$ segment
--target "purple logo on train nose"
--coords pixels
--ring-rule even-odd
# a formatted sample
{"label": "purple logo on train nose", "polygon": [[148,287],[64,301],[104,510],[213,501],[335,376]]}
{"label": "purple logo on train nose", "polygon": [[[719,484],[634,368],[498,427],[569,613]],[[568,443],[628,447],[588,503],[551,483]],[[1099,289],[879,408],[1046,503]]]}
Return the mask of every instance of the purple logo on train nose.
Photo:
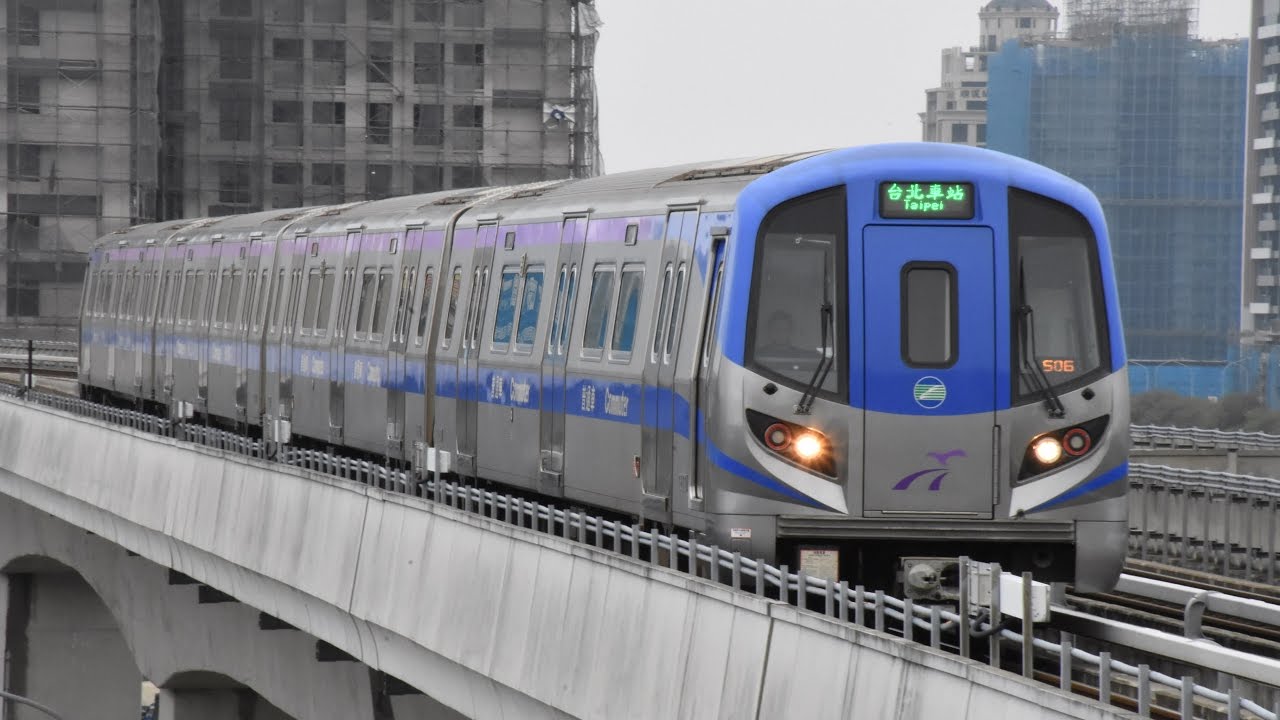
{"label": "purple logo on train nose", "polygon": [[934,459],[941,467],[918,471],[908,475],[900,480],[892,489],[897,490],[908,490],[914,481],[930,474],[934,475],[928,489],[930,491],[939,491],[943,480],[949,473],[947,466],[948,461],[954,457],[966,458],[968,454],[962,449],[954,449],[950,451],[925,453],[930,457]]}

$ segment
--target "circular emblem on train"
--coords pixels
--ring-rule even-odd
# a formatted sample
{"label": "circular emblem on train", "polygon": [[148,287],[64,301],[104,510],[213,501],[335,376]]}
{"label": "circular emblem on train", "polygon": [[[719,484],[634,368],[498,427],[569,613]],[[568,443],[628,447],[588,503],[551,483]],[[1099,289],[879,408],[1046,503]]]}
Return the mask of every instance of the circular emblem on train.
{"label": "circular emblem on train", "polygon": [[941,380],[932,376],[926,376],[916,382],[913,389],[914,400],[924,409],[935,409],[943,404],[947,396],[947,388]]}

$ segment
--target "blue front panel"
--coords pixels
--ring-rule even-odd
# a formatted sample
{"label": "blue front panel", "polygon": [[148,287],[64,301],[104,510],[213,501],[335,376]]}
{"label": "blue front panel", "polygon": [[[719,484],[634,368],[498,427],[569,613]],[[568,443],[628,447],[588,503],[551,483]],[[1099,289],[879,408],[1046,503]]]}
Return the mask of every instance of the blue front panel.
{"label": "blue front panel", "polygon": [[[874,226],[864,229],[865,384],[865,409],[873,412],[933,416],[990,412],[996,409],[996,364],[994,246],[992,231],[985,227]],[[953,267],[956,289],[955,325],[948,331],[957,335],[957,356],[949,367],[933,368],[910,367],[903,356],[902,280],[904,268],[916,263],[939,264]],[[935,378],[944,390],[926,390],[926,397],[946,396],[940,400],[916,398],[915,388],[923,378]]]}

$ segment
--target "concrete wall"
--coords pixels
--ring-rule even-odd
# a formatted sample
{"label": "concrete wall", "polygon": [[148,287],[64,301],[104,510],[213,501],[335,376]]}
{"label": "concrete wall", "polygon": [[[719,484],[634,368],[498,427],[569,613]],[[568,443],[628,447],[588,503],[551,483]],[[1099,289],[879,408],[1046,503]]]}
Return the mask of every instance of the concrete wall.
{"label": "concrete wall", "polygon": [[1134,448],[1131,452],[1131,457],[1134,462],[1188,469],[1235,473],[1268,478],[1280,478],[1280,450],[1232,450],[1216,448],[1195,449],[1145,448]]}
{"label": "concrete wall", "polygon": [[[626,558],[379,490],[194,449],[4,400],[0,402],[0,492],[238,597],[428,693],[449,708],[473,718],[822,718],[831,717],[932,718],[944,711],[953,718],[1106,717],[1111,712],[1100,705],[892,637],[842,624]],[[247,667],[226,674],[251,674],[263,695],[294,717],[339,717],[320,706],[308,712],[270,694],[284,679],[271,676],[270,666]],[[40,535],[40,527],[17,527],[0,517],[0,549]],[[244,640],[208,637],[210,663],[221,643],[231,647]],[[111,607],[110,595],[133,597],[133,592],[96,586]],[[164,653],[165,633],[152,633],[156,653]],[[171,628],[151,615],[142,625]]]}

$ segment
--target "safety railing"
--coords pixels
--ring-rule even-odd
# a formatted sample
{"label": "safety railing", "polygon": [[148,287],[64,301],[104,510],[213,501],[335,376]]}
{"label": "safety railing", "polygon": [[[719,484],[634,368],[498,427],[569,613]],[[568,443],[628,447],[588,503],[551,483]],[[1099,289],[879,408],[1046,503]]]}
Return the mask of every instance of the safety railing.
{"label": "safety railing", "polygon": [[1198,449],[1203,448],[1250,449],[1280,449],[1280,435],[1273,435],[1260,432],[1230,431],[1200,428],[1188,428],[1145,425],[1130,425],[1130,440],[1135,447],[1150,448]]}
{"label": "safety railing", "polygon": [[0,339],[0,369],[17,370],[30,375],[46,373],[69,375],[73,375],[78,371],[79,353],[78,345],[74,342],[31,340]]}
{"label": "safety railing", "polygon": [[1221,575],[1274,584],[1280,569],[1277,551],[1280,541],[1277,513],[1280,505],[1280,480],[1217,472],[1133,463],[1130,467],[1130,556],[1213,572]]}
{"label": "safety railing", "polygon": [[[1133,710],[1147,718],[1158,710],[1181,713],[1181,718],[1218,717],[1280,720],[1280,703],[1269,710],[1233,691],[1225,692],[1197,684],[1193,676],[1175,677],[1113,659],[1108,652],[1093,654],[1074,646],[1070,635],[1061,635],[1058,643],[1037,636],[1032,624],[1030,572],[1022,575],[1021,621],[1006,617],[998,605],[977,611],[970,606],[971,562],[962,558],[958,607],[955,612],[937,605],[923,606],[859,586],[818,578],[699,542],[693,533],[686,537],[629,522],[566,509],[433,474],[428,477],[362,460],[320,451],[258,441],[213,428],[167,420],[63,396],[0,385],[0,393],[95,419],[224,451],[415,496],[496,521],[555,536],[628,557],[634,561],[689,574],[881,632],[982,661],[996,667]],[[1267,658],[1244,659],[1251,676],[1280,677],[1280,662]],[[1172,648],[1186,639],[1147,631]],[[1004,653],[1005,645],[1017,646],[1021,653]],[[998,566],[993,566],[989,576],[1001,577]]]}

